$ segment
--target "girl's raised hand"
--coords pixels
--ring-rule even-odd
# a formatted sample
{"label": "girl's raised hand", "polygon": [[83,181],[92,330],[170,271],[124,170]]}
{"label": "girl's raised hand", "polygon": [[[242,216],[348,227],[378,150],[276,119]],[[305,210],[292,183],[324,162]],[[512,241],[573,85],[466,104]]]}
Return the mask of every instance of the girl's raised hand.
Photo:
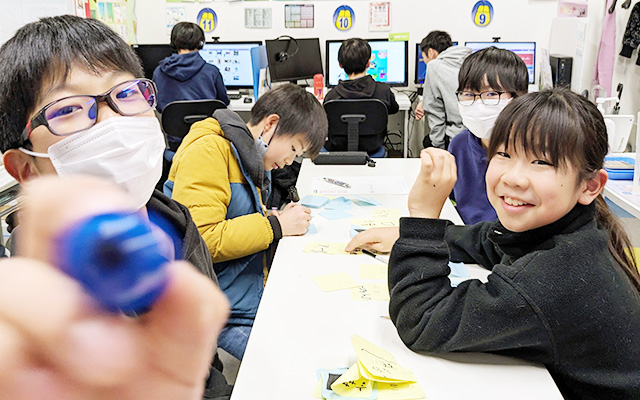
{"label": "girl's raised hand", "polygon": [[430,218],[438,218],[442,208],[453,188],[457,179],[457,174],[455,158],[452,154],[445,150],[431,147],[421,150],[421,168],[417,178],[410,192],[408,202],[408,206],[411,217]]}

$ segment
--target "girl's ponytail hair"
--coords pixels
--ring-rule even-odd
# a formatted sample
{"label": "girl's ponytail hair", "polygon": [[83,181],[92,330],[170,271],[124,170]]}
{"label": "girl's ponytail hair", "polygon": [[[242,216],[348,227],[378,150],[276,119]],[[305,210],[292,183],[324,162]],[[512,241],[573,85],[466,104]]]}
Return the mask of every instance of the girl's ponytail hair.
{"label": "girl's ponytail hair", "polygon": [[[489,160],[495,155],[499,146],[512,147],[522,146],[523,150],[537,156],[546,156],[556,169],[569,167],[569,163],[578,170],[577,185],[592,178],[596,172],[603,168],[604,158],[608,151],[608,142],[606,128],[602,115],[593,104],[581,96],[566,89],[555,89],[534,93],[530,93],[515,99],[505,108],[496,121],[487,153]],[[612,214],[601,194],[595,199],[596,219],[600,227],[609,233],[608,247],[613,257],[620,265],[635,287],[640,293],[640,275],[637,262],[628,236],[617,217]]]}

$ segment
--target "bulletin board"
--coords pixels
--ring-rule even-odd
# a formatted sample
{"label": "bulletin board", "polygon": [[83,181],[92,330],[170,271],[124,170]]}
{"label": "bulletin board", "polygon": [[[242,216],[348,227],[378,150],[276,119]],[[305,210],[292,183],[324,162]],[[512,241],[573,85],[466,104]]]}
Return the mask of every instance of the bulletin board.
{"label": "bulletin board", "polygon": [[129,43],[134,43],[136,39],[135,8],[135,0],[77,0],[76,13],[80,14],[84,11],[87,16],[98,20],[106,24],[119,34],[123,39]]}

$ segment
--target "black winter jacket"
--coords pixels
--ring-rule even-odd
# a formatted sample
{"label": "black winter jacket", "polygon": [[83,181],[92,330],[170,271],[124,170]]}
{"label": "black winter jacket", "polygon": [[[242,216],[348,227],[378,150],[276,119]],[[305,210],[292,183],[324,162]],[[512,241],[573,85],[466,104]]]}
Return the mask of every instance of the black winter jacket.
{"label": "black winter jacket", "polygon": [[[637,48],[640,43],[640,2],[635,4],[630,15],[625,32],[623,36],[623,46],[620,55],[630,59],[633,50]],[[640,54],[639,54],[635,64],[640,65]]]}
{"label": "black winter jacket", "polygon": [[[594,218],[595,206],[578,205],[561,219],[547,226],[521,233],[509,232],[498,222],[487,222],[469,226],[456,226],[447,221],[404,217],[400,222],[400,237],[393,248],[389,263],[390,315],[403,342],[414,351],[439,352],[487,352],[520,358],[545,365],[566,399],[640,399],[640,295],[607,249],[608,233],[598,228]],[[462,283],[456,288],[450,287],[448,260],[475,263],[492,270],[487,283],[471,280]]]}

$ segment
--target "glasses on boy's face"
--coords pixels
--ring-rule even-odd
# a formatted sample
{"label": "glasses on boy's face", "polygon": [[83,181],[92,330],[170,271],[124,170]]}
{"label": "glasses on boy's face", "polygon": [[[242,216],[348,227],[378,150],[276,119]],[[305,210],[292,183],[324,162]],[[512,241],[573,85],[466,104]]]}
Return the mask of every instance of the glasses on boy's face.
{"label": "glasses on boy's face", "polygon": [[476,98],[480,98],[481,102],[486,105],[498,105],[501,98],[504,99],[508,98],[508,92],[492,91],[488,91],[477,94],[473,92],[465,91],[458,91],[456,93],[459,104],[466,106],[472,105],[475,102]]}
{"label": "glasses on boy's face", "polygon": [[28,123],[22,134],[22,140],[26,141],[34,129],[42,125],[46,126],[54,135],[62,136],[69,135],[85,130],[96,124],[98,113],[98,104],[105,101],[112,110],[123,116],[134,116],[153,109],[156,105],[157,97],[155,84],[150,80],[141,78],[123,82],[115,86],[102,95],[76,95],[67,97],[51,102],[40,110]]}

